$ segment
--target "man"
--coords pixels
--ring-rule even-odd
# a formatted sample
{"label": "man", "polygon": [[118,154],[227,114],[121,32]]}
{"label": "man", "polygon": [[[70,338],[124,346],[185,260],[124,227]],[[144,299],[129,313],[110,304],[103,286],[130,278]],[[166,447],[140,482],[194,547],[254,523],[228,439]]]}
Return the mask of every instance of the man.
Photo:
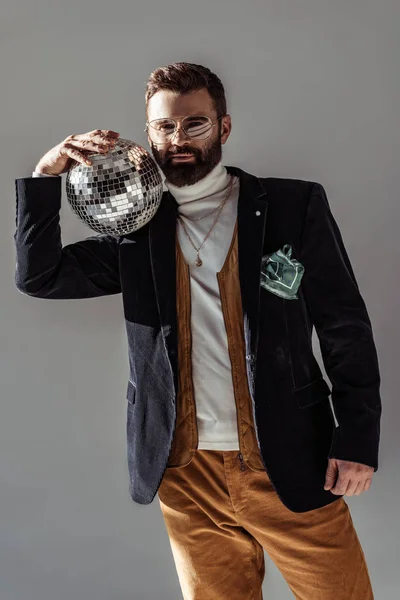
{"label": "man", "polygon": [[[153,71],[146,86],[147,137],[167,188],[155,217],[145,226],[128,236],[95,236],[61,248],[59,235],[60,177],[36,178],[58,174],[68,167],[65,157],[86,159],[80,150],[95,149],[100,131],[72,136],[38,164],[34,178],[17,179],[16,284],[21,292],[43,298],[82,298],[122,292],[129,347],[130,371],[127,393],[127,437],[131,496],[136,503],[149,504],[157,492],[185,600],[262,599],[265,549],[277,565],[298,600],[371,600],[373,595],[365,558],[343,495],[358,495],[370,488],[373,472],[377,470],[381,408],[379,368],[370,320],[322,184],[295,179],[258,178],[239,168],[222,166],[222,149],[232,130],[221,80],[207,68],[189,63],[176,63]],[[312,351],[311,334],[315,325],[332,391],[325,380]],[[328,401],[331,392],[338,427]],[[106,142],[115,135],[102,132]]]}

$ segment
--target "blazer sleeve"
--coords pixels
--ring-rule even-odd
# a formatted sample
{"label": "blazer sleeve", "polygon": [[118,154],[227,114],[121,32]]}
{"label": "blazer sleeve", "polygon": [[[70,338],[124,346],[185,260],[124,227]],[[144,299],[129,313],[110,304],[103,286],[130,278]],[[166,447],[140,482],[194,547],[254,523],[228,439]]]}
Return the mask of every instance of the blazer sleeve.
{"label": "blazer sleeve", "polygon": [[16,179],[16,229],[14,235],[16,254],[15,284],[19,291],[30,296],[53,299],[71,299],[88,298],[121,293],[119,270],[118,237],[102,234],[91,236],[83,240],[62,247],[59,212],[61,207],[61,178],[31,178]]}
{"label": "blazer sleeve", "polygon": [[314,183],[310,195],[302,235],[299,258],[305,268],[302,287],[308,310],[319,340],[324,367],[332,385],[332,401],[338,425],[335,429],[328,457],[358,462],[371,466],[377,471],[381,413],[380,378],[377,354],[370,320],[336,221],[332,214],[324,187],[318,183]]}

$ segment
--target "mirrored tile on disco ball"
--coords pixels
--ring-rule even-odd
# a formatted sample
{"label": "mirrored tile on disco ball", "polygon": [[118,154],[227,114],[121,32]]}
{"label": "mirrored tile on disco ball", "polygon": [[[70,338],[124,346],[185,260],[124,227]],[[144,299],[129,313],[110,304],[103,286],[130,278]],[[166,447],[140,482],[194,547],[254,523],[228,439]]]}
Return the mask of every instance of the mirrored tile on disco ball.
{"label": "mirrored tile on disco ball", "polygon": [[69,205],[78,218],[96,232],[118,236],[132,233],[147,224],[154,216],[161,202],[163,191],[162,179],[155,161],[146,149],[130,140],[117,138],[115,148],[110,150],[107,156],[100,154],[90,154],[92,165],[88,166],[75,161],[66,176],[66,194]]}

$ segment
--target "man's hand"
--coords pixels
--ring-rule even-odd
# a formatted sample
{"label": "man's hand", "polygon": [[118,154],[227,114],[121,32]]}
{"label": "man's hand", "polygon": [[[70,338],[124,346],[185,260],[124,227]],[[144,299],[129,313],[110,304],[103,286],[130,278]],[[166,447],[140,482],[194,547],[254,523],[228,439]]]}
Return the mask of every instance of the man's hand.
{"label": "man's hand", "polygon": [[333,493],[339,495],[359,495],[370,488],[374,471],[373,467],[355,462],[332,458],[329,458],[324,487],[325,490],[329,490]]}
{"label": "man's hand", "polygon": [[75,162],[91,166],[92,162],[88,157],[87,151],[96,154],[101,154],[106,155],[110,149],[114,148],[120,134],[111,130],[102,130],[98,129],[91,132],[71,135],[50,150],[43,156],[35,167],[35,171],[45,174],[52,175],[59,175],[68,171],[73,163]]}

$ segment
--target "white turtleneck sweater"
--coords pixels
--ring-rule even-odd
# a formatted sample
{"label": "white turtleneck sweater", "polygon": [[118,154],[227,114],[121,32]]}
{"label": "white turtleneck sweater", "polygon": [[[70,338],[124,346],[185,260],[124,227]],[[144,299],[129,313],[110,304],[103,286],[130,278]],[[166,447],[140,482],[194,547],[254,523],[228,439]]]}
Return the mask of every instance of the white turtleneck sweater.
{"label": "white turtleneck sweater", "polygon": [[[184,233],[183,227],[177,218],[177,235],[185,259],[190,268],[192,353],[192,370],[197,419],[199,449],[228,450],[240,450],[237,423],[237,415],[227,338],[216,273],[221,270],[230,246],[237,215],[237,207],[239,192],[239,178],[234,176],[231,194],[224,207],[213,230],[198,254],[204,263],[199,267],[194,265],[197,254]],[[192,221],[188,219],[203,215],[220,205],[227,191],[231,177],[220,161],[210,173],[194,185],[178,187],[164,179],[164,186],[176,199],[187,230],[195,246],[199,247],[213,224],[216,213],[197,221]],[[32,173],[34,177],[43,176],[38,173]]]}
{"label": "white turtleneck sweater", "polygon": [[[221,270],[230,246],[236,220],[239,191],[239,178],[234,176],[231,194],[225,205],[213,230],[198,254],[204,263],[199,267],[194,264],[197,254],[187,238],[179,219],[177,219],[177,235],[186,262],[190,268],[192,349],[192,370],[197,419],[199,449],[230,450],[239,450],[239,442],[237,424],[237,415],[228,345],[216,272]],[[165,186],[177,201],[179,211],[194,245],[198,248],[204,240],[216,217],[216,213],[195,222],[189,219],[203,215],[220,205],[227,192],[231,176],[220,162],[208,175],[193,185],[178,187],[164,179]]]}

